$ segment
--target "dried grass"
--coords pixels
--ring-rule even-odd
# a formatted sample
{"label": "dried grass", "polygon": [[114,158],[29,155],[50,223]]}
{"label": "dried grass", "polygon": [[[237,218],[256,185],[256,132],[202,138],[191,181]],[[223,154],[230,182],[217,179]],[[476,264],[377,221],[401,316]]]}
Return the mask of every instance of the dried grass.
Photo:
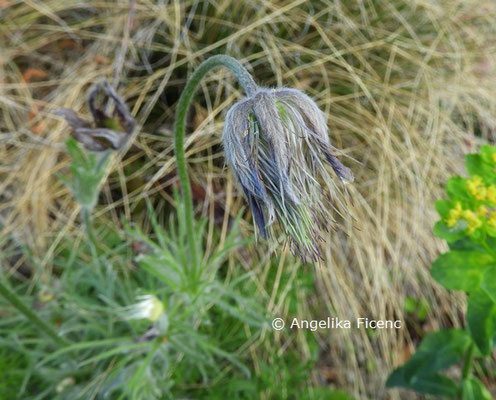
{"label": "dried grass", "polygon": [[[66,166],[63,143],[69,132],[66,125],[49,113],[60,106],[83,110],[87,87],[102,76],[112,81],[120,67],[119,88],[141,127],[127,150],[114,157],[112,174],[105,186],[96,218],[118,222],[121,214],[137,220],[144,214],[139,201],[146,197],[171,201],[166,187],[175,178],[171,127],[174,104],[189,72],[207,56],[218,52],[232,55],[250,65],[258,81],[264,85],[296,87],[310,94],[327,114],[333,145],[363,164],[343,159],[357,177],[350,190],[354,203],[354,227],[348,221],[342,231],[330,234],[324,262],[315,266],[317,287],[312,299],[302,296],[299,313],[302,318],[335,315],[350,319],[362,316],[378,319],[403,318],[404,296],[427,298],[432,305],[426,329],[459,324],[457,311],[462,299],[448,296],[429,276],[429,265],[445,245],[433,238],[432,227],[436,217],[432,202],[443,195],[443,184],[452,173],[463,173],[463,154],[474,150],[480,142],[495,142],[496,114],[496,3],[491,0],[426,1],[422,0],[316,1],[157,1],[137,0],[132,25],[128,31],[129,2],[90,1],[0,1],[0,210],[2,238],[11,237],[31,249],[40,279],[50,271],[56,245],[64,235],[80,238],[76,204],[54,175]],[[224,209],[223,233],[228,229],[227,216],[236,214],[245,203],[223,166],[223,155],[219,145],[225,111],[241,94],[224,72],[213,73],[198,95],[192,133],[186,139],[193,183],[206,189],[205,203],[221,203]],[[375,339],[362,330],[319,332],[319,341],[324,352],[320,363],[338,372],[335,384],[362,398],[408,398],[393,391],[383,394],[382,384],[393,365],[401,363],[413,341],[407,330],[379,332]],[[270,265],[265,243],[238,257],[237,264],[256,271],[262,289]],[[267,305],[274,315],[285,315],[284,296],[275,298],[276,287]],[[294,336],[295,343],[280,343],[280,353],[288,346],[298,345],[304,359],[309,353],[303,333]],[[253,357],[262,357],[263,349],[274,351],[274,343],[251,344]],[[286,251],[278,268],[302,269]],[[214,207],[210,207],[209,240],[214,232]],[[128,51],[123,64],[117,56],[125,42]],[[248,215],[243,228],[251,234],[251,219]],[[322,378],[317,370],[314,379]]]}

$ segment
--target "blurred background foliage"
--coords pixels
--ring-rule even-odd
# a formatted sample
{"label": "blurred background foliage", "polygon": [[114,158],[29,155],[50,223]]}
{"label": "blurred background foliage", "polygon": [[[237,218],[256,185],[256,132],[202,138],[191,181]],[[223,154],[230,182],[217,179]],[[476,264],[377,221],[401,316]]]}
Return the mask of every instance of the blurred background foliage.
{"label": "blurred background foliage", "polygon": [[[433,237],[434,200],[442,196],[448,176],[463,173],[463,155],[496,138],[496,3],[491,0],[378,0],[212,1],[204,0],[34,1],[0,0],[0,234],[2,277],[34,310],[76,342],[65,354],[0,298],[0,370],[7,371],[0,384],[0,398],[84,398],[259,398],[347,398],[331,389],[340,388],[357,398],[417,399],[416,394],[384,389],[385,379],[393,367],[404,363],[425,333],[442,328],[460,327],[464,297],[447,293],[429,277],[429,265],[447,245]],[[196,332],[227,354],[194,351],[148,357],[155,342],[135,342],[149,327],[142,321],[123,321],[117,310],[134,303],[136,294],[151,293],[164,297],[163,285],[135,261],[143,244],[125,226],[151,240],[158,240],[146,199],[163,230],[171,232],[176,204],[172,125],[175,106],[187,77],[200,62],[212,54],[230,54],[244,63],[262,85],[297,87],[313,97],[327,115],[333,144],[344,152],[340,159],[355,172],[356,181],[350,189],[354,220],[344,220],[326,239],[324,262],[303,266],[285,249],[272,249],[264,242],[246,244],[229,253],[215,275],[222,288],[239,281],[236,291],[265,310],[264,317],[316,319],[330,316],[406,320],[404,330],[273,331],[244,320],[222,308],[208,306],[209,323],[201,324]],[[57,174],[66,174],[70,160],[64,144],[70,133],[67,125],[51,113],[64,106],[85,114],[86,91],[99,78],[106,77],[125,99],[139,126],[126,149],[113,156],[94,214],[94,228],[98,241],[100,266],[96,266],[79,219],[80,208]],[[190,117],[190,132],[186,144],[198,220],[205,216],[204,248],[208,256],[225,243],[239,214],[239,239],[253,236],[251,218],[241,195],[224,165],[220,136],[226,109],[242,95],[227,72],[215,71],[203,84]],[[190,368],[195,355],[204,361],[213,356],[213,369]],[[486,385],[495,391],[495,379],[488,374]]]}

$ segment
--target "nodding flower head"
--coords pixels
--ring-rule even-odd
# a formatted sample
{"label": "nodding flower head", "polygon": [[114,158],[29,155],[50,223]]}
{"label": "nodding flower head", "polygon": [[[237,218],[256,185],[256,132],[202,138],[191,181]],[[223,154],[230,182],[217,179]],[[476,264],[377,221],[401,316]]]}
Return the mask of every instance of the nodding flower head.
{"label": "nodding flower head", "polygon": [[323,186],[333,186],[333,179],[325,164],[329,164],[339,179],[345,182],[353,181],[353,174],[332,153],[325,116],[312,99],[299,90],[283,88],[280,89],[260,89],[252,96],[238,102],[227,113],[223,136],[223,141],[227,161],[244,192],[261,236],[267,238],[272,232],[271,225],[277,219],[282,230],[290,240],[293,253],[298,255],[304,260],[315,260],[320,256],[319,243],[322,239],[319,232],[328,229],[332,218],[329,210],[333,208],[332,201]]}

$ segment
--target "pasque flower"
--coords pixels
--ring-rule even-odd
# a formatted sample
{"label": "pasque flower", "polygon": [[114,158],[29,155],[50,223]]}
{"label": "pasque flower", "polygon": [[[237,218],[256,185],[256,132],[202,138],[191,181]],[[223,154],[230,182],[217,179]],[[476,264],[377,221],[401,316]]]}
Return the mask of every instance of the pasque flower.
{"label": "pasque flower", "polygon": [[[226,158],[246,196],[260,233],[264,238],[272,234],[273,222],[277,219],[281,228],[290,240],[293,252],[305,260],[315,260],[320,256],[319,243],[321,239],[320,232],[329,228],[333,221],[330,211],[340,199],[331,197],[336,191],[327,191],[327,187],[335,186],[335,181],[325,164],[329,164],[338,178],[343,181],[352,181],[353,177],[349,169],[343,166],[331,151],[325,117],[313,100],[298,90],[282,88],[278,89],[261,88],[255,82],[251,74],[235,59],[226,55],[214,55],[201,63],[188,80],[180,96],[176,110],[175,133],[176,163],[184,205],[183,212],[188,242],[193,250],[197,248],[192,196],[185,154],[184,141],[188,111],[195,92],[208,72],[216,68],[223,67],[231,71],[248,96],[234,105],[227,113],[223,136]],[[195,275],[202,265],[195,251],[191,251],[188,264]]]}
{"label": "pasque flower", "polygon": [[[65,118],[68,123],[73,130],[76,140],[82,143],[89,150],[98,152],[109,149],[118,150],[123,146],[131,135],[136,125],[135,121],[124,102],[107,81],[103,80],[91,88],[88,95],[87,102],[88,108],[92,115],[93,119],[93,124],[82,119],[78,116],[74,110],[63,108],[56,111],[55,114]],[[106,111],[108,103],[113,104],[114,108],[111,116]]]}
{"label": "pasque flower", "polygon": [[292,250],[302,258],[314,260],[319,257],[320,231],[327,230],[332,220],[330,211],[333,206],[326,187],[334,186],[332,174],[326,166],[328,164],[339,179],[345,182],[353,180],[353,174],[332,153],[325,116],[312,99],[298,90],[285,88],[277,89],[258,88],[253,94],[235,104],[227,113],[223,136],[223,142],[227,161],[244,192],[261,236],[265,238],[271,234],[271,225],[277,219],[282,230],[290,239]]}

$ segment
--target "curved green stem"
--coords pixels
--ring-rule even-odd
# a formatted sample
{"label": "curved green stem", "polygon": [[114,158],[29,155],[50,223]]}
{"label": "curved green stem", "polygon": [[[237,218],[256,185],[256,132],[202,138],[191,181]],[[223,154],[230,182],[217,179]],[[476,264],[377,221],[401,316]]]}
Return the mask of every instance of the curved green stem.
{"label": "curved green stem", "polygon": [[187,236],[190,247],[192,268],[195,274],[198,267],[198,260],[196,240],[194,231],[193,208],[192,196],[189,177],[185,158],[184,141],[187,113],[195,92],[201,81],[208,72],[213,69],[222,66],[228,68],[235,76],[249,97],[259,89],[250,74],[239,62],[230,56],[218,55],[209,58],[200,64],[188,81],[181,95],[179,100],[175,118],[175,142],[176,164],[180,182],[181,192],[184,203],[184,215],[186,223]]}
{"label": "curved green stem", "polygon": [[487,245],[485,238],[481,243],[481,244],[486,251],[495,258],[496,258],[496,253],[491,247]]}
{"label": "curved green stem", "polygon": [[467,379],[470,373],[473,361],[475,346],[472,342],[467,352],[463,367],[462,375],[462,379]]}
{"label": "curved green stem", "polygon": [[42,319],[28,307],[25,305],[23,301],[0,280],[0,294],[7,300],[20,312],[31,321],[34,325],[38,326],[40,330],[45,332],[49,336],[59,345],[64,346],[70,344],[67,340],[58,335],[56,331],[46,322]]}

